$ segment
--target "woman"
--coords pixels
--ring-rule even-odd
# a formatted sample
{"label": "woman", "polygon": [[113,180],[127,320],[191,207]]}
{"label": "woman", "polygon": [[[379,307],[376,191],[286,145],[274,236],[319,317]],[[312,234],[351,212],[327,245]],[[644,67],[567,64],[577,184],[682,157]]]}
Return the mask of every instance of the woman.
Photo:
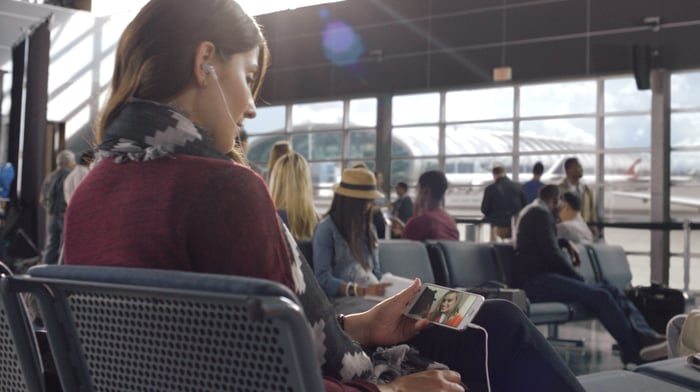
{"label": "woman", "polygon": [[276,162],[283,156],[293,151],[291,145],[288,141],[282,140],[281,141],[275,142],[271,148],[267,165],[267,171],[266,180],[269,182],[271,174]]}
{"label": "woman", "polygon": [[456,327],[462,322],[463,316],[458,312],[463,305],[465,297],[458,292],[452,290],[444,294],[438,303],[436,307],[430,314],[428,318],[435,322],[445,324],[454,327]]}
{"label": "woman", "polygon": [[[268,59],[266,45],[258,25],[232,0],[151,0],[125,30],[118,45],[110,98],[96,130],[98,162],[73,195],[65,223],[65,263],[70,264],[145,267],[260,277],[278,281],[296,291],[312,329],[327,391],[460,391],[460,379],[476,384],[484,378],[478,365],[483,362],[479,333],[468,334],[456,344],[450,335],[436,336],[429,329],[419,333],[430,323],[426,320],[415,321],[400,316],[406,303],[417,295],[419,282],[367,312],[343,318],[344,333],[330,305],[307,266],[289,244],[292,239],[280,224],[264,181],[250,169],[226,157],[245,118],[255,117],[254,97],[262,81]],[[540,377],[561,384],[577,386],[575,379],[518,309],[498,304],[481,308],[482,322],[508,349],[490,344],[489,355],[498,366],[493,375],[505,383],[523,380],[516,376],[497,377],[504,372],[517,373],[527,359],[529,374],[534,363],[541,371]],[[461,363],[454,362],[456,370],[430,370],[402,376],[382,386],[369,381],[372,377],[372,363],[359,345],[391,345],[408,340],[438,361],[446,350],[430,350],[431,342],[443,339],[443,347],[460,346]],[[506,325],[508,333],[499,331],[498,325]],[[534,377],[528,385],[541,386]],[[520,353],[514,359],[509,350]],[[466,347],[473,348],[465,358]]]}
{"label": "woman", "polygon": [[382,195],[376,189],[374,174],[363,168],[351,168],[344,170],[340,184],[335,187],[333,201],[327,214],[317,226],[312,241],[315,276],[339,313],[365,311],[374,305],[374,301],[369,301],[362,298],[366,295],[383,296],[388,283],[378,283],[381,276],[378,262],[377,239],[372,219],[372,201]]}
{"label": "woman", "polygon": [[290,152],[279,159],[275,164],[271,173],[269,186],[273,201],[280,216],[287,226],[296,241],[311,239],[315,227],[319,219],[313,205],[312,186],[308,164],[302,155],[296,152]]}

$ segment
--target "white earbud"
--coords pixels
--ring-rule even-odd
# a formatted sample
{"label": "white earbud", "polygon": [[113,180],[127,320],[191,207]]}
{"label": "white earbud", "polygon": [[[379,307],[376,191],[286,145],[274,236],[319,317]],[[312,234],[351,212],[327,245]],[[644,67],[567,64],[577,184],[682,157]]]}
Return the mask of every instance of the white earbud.
{"label": "white earbud", "polygon": [[233,127],[235,135],[233,136],[238,137],[239,132],[239,128],[234,120],[232,115],[229,110],[227,100],[221,85],[218,80],[218,76],[213,65],[208,63],[205,63],[201,66],[205,74],[211,75],[211,76],[218,88],[226,114],[230,121]]}
{"label": "white earbud", "polygon": [[202,64],[202,68],[205,73],[211,75],[214,80],[217,81],[218,81],[218,77],[216,73],[215,69],[213,65],[208,63],[204,63],[206,64]]}

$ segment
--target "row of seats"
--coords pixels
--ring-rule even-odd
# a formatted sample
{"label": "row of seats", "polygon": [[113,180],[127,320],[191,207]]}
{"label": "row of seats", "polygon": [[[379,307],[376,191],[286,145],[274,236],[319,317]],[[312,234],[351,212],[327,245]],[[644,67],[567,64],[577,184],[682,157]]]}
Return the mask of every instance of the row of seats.
{"label": "row of seats", "polygon": [[[476,243],[461,241],[433,241],[423,242],[407,240],[380,240],[378,248],[380,268],[382,272],[389,272],[395,275],[411,278],[418,277],[424,282],[433,283],[449,287],[474,288],[490,281],[495,281],[510,285],[514,250],[511,244],[501,243]],[[632,275],[626,255],[622,247],[600,243],[594,244],[577,244],[582,264],[576,268],[587,282],[600,282],[605,281],[624,290],[630,286]],[[546,302],[531,304],[529,317],[533,323],[548,326],[548,339],[558,339],[558,325],[568,322],[590,319],[592,315],[581,305],[577,303]],[[311,263],[313,254],[310,240],[299,243],[301,251]]]}
{"label": "row of seats", "polygon": [[[20,293],[30,293],[37,298],[64,391],[213,390],[278,391],[323,391],[322,377],[312,349],[311,331],[295,296],[289,289],[275,282],[253,278],[174,271],[125,268],[73,266],[44,266],[31,269],[29,275],[15,276],[5,273],[0,276],[0,390],[14,392],[47,392],[42,377],[42,362],[36,347],[36,339],[20,298]],[[700,391],[700,373],[688,367],[680,358],[640,366],[634,372],[618,370],[578,377],[586,391]],[[415,251],[428,248],[410,244]],[[426,280],[433,271],[424,270]]]}
{"label": "row of seats", "polygon": [[[507,284],[511,282],[511,268],[515,251],[510,243],[475,243],[460,241],[434,241],[422,242],[406,240],[381,240],[378,248],[381,271],[410,278],[418,277],[423,281],[450,287],[476,287],[487,281],[496,280]],[[637,367],[634,371],[618,370],[590,374],[578,377],[587,392],[620,391],[700,391],[700,373],[684,363],[685,358],[656,362]],[[630,267],[624,250],[621,246],[597,243],[593,244],[578,244],[577,248],[581,257],[581,265],[576,268],[587,282],[606,282],[624,290],[630,286],[632,277]],[[534,324],[548,325],[548,336],[549,340],[558,338],[556,326],[571,321],[588,319],[593,316],[582,306],[576,303],[553,303],[531,303],[529,317]],[[300,247],[308,259],[312,257],[311,242],[301,242]]]}

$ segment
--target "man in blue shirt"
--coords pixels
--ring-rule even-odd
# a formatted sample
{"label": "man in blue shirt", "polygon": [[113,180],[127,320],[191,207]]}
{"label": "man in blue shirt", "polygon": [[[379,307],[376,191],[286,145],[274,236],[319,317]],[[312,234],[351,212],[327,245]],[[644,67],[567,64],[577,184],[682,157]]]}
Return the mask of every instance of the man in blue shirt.
{"label": "man in blue shirt", "polygon": [[526,182],[523,186],[523,190],[525,194],[526,198],[528,204],[534,201],[540,188],[544,185],[540,180],[543,173],[544,168],[542,163],[538,161],[535,164],[533,168],[533,177],[530,181]]}

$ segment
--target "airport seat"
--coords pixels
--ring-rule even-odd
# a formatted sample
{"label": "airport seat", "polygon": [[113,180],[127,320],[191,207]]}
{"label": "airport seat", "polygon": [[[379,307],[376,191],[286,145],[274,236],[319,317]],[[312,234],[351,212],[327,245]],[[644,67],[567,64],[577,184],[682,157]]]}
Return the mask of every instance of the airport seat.
{"label": "airport seat", "polygon": [[493,250],[490,244],[480,244],[462,241],[456,241],[442,240],[434,242],[438,248],[442,251],[442,255],[449,274],[449,279],[447,286],[452,287],[471,288],[476,287],[488,281],[502,281],[501,270],[493,256]]}
{"label": "airport seat", "polygon": [[432,270],[435,278],[435,283],[442,286],[449,287],[450,283],[450,277],[443,252],[440,246],[435,242],[437,241],[426,241],[425,246],[428,252]]}
{"label": "airport seat", "polygon": [[424,283],[436,283],[427,249],[422,242],[409,240],[395,239],[391,240],[380,240],[378,249],[380,269],[383,272],[388,272],[394,275],[412,279],[418,277]]}
{"label": "airport seat", "polygon": [[0,390],[14,392],[41,392],[45,391],[43,372],[38,349],[38,345],[21,299],[18,293],[12,290],[10,279],[11,271],[4,263],[0,263],[0,290],[1,294],[0,309]]}
{"label": "airport seat", "polygon": [[695,391],[700,391],[700,372],[687,364],[686,357],[679,357],[656,362],[648,363],[635,368],[635,372],[663,380],[680,385]]}
{"label": "airport seat", "polygon": [[591,243],[586,245],[591,251],[589,253],[598,269],[600,275],[599,278],[601,282],[606,282],[617,287],[623,291],[631,286],[632,275],[629,263],[623,247],[616,245],[611,245],[603,243]]}
{"label": "airport seat", "polygon": [[587,392],[607,392],[611,391],[622,392],[686,392],[691,390],[681,386],[642,374],[624,370],[614,370],[588,374],[577,378]]}
{"label": "airport seat", "polygon": [[293,293],[286,287],[272,281],[244,277],[134,268],[75,266],[42,266],[29,269],[29,277],[15,277],[17,286],[37,296],[53,353],[67,352],[71,362],[57,363],[60,377],[76,373],[79,387],[67,390],[111,390],[134,391],[150,386],[158,390],[240,390],[243,386],[246,391],[323,391],[319,364],[314,353],[310,328]]}

